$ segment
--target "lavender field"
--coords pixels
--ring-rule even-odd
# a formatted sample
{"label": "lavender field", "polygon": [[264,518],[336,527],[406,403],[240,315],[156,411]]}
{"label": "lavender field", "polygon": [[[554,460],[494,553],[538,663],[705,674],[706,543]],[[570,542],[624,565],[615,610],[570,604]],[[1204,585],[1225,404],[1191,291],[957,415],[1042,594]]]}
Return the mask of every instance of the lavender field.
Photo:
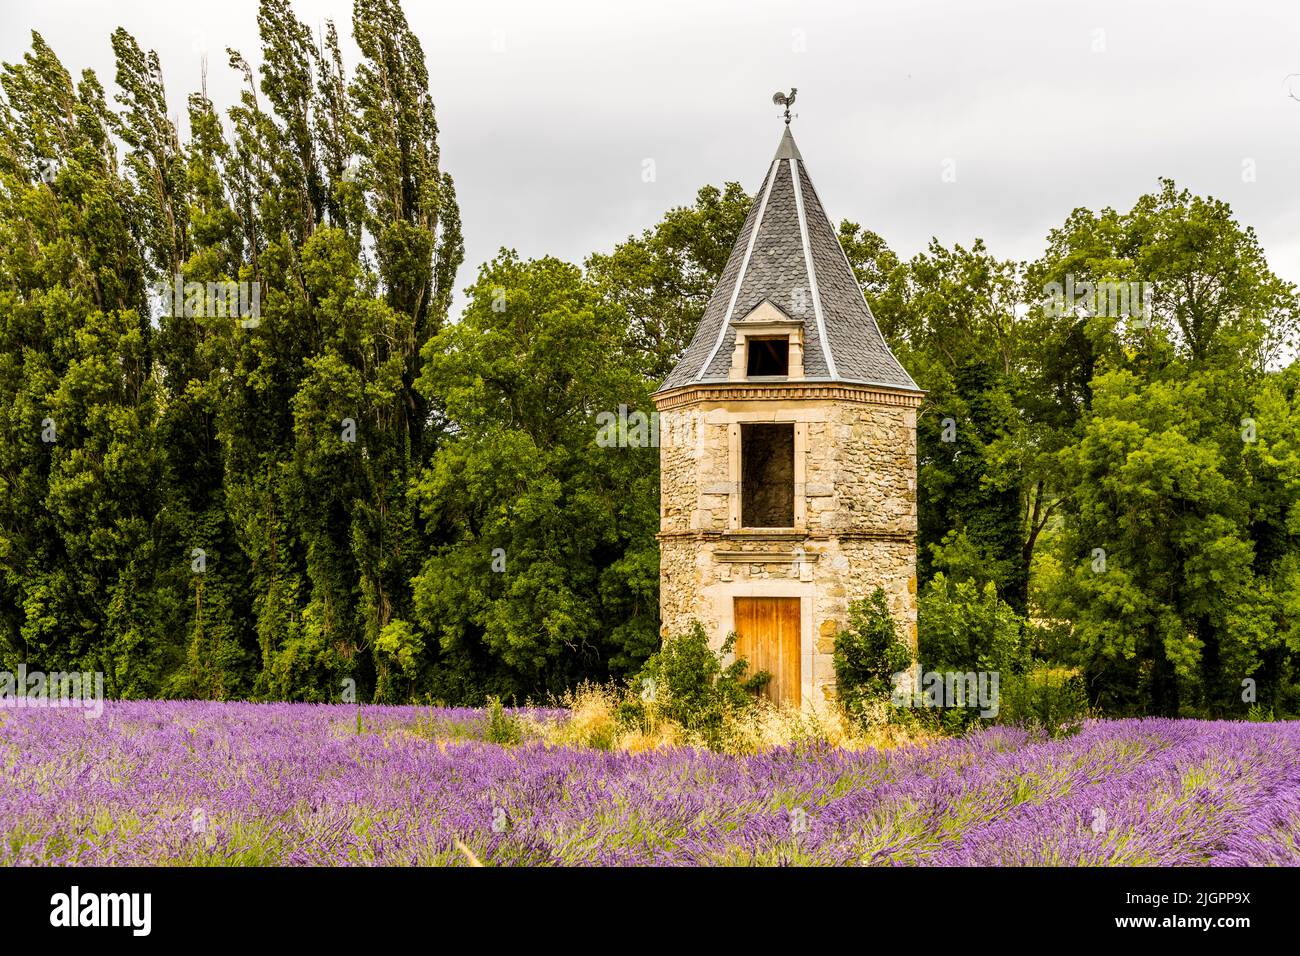
{"label": "lavender field", "polygon": [[[1075,738],[1048,742],[1016,729],[994,728],[969,737],[885,751],[851,751],[818,744],[735,757],[682,747],[634,754],[548,745],[537,739],[506,748],[481,741],[487,719],[481,710],[366,707],[360,735],[355,706],[138,702],[108,704],[100,720],[60,710],[0,710],[0,864],[355,865],[621,865],[814,864],[847,865],[1300,865],[1300,725],[1141,720],[1092,722]],[[564,720],[563,711],[530,711],[536,722]]]}

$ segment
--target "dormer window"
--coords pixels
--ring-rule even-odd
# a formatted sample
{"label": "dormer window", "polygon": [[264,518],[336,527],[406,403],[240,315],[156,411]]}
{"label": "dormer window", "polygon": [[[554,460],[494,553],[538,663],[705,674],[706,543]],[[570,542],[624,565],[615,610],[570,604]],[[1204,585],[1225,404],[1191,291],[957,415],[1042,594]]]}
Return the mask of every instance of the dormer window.
{"label": "dormer window", "polygon": [[743,318],[732,323],[735,337],[729,381],[760,381],[778,379],[798,380],[803,378],[803,321],[792,318],[766,298]]}
{"label": "dormer window", "polygon": [[747,377],[786,377],[789,373],[789,335],[777,337],[747,337]]}

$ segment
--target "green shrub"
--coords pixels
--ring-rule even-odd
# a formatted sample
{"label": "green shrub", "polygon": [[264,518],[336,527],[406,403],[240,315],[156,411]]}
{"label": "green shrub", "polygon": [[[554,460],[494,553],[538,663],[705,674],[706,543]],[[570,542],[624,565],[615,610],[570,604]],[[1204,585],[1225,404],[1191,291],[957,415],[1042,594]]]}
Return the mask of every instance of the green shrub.
{"label": "green shrub", "polygon": [[737,635],[730,634],[719,651],[714,651],[701,624],[696,620],[687,634],[666,639],[661,649],[650,657],[633,683],[631,697],[619,709],[620,718],[629,722],[644,722],[646,711],[650,706],[661,716],[678,723],[689,732],[697,735],[711,748],[719,747],[726,716],[731,712],[754,706],[758,692],[770,681],[771,675],[764,671],[747,677],[748,661],[739,657],[730,665],[724,665],[725,657],[733,652]]}
{"label": "green shrub", "polygon": [[910,648],[899,636],[896,623],[889,611],[883,589],[877,588],[869,599],[856,601],[850,605],[848,626],[836,636],[833,658],[839,700],[849,718],[858,723],[866,722],[876,706],[889,701],[893,688],[893,675],[908,668],[913,660]]}
{"label": "green shrub", "polygon": [[1067,736],[1078,732],[1090,712],[1085,687],[1081,676],[1075,669],[1043,665],[1032,668],[1021,674],[1002,675],[998,719],[1001,723],[1022,725],[1044,730],[1053,737]]}
{"label": "green shrub", "polygon": [[488,742],[506,746],[518,744],[523,736],[522,728],[518,720],[506,712],[498,697],[488,697],[488,721],[484,739]]}
{"label": "green shrub", "polygon": [[918,603],[918,655],[924,671],[999,671],[1004,681],[1008,673],[1019,673],[1029,662],[1029,648],[1023,619],[1005,602],[1000,599],[994,584],[988,583],[981,589],[972,581],[955,583],[940,573],[934,576]]}
{"label": "green shrub", "polygon": [[938,572],[924,590],[918,603],[918,655],[921,672],[998,674],[1000,710],[997,718],[984,717],[982,706],[968,701],[965,707],[914,708],[910,715],[922,726],[937,733],[960,734],[991,719],[1000,719],[1008,691],[1031,663],[1030,637],[1024,619],[1006,602],[1001,599],[993,582],[985,582],[981,587],[975,580],[955,581]]}

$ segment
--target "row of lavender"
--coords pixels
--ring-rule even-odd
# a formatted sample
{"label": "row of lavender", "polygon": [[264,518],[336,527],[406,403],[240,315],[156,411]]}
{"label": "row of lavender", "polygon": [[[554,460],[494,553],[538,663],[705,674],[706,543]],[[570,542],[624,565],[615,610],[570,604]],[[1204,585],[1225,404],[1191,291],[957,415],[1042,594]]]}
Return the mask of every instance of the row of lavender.
{"label": "row of lavender", "polygon": [[[0,710],[0,864],[464,864],[473,857],[487,864],[1106,864],[1111,865],[1300,864],[1300,724],[1250,724],[1157,720],[1095,722],[1068,740],[1048,741],[1002,727],[924,747],[858,752],[813,745],[740,758],[683,748],[631,754],[528,743],[509,749],[471,739],[484,723],[482,711],[367,707],[359,735],[355,707],[142,702],[109,704],[102,719],[49,710]],[[558,711],[537,711],[536,720],[563,719]]]}

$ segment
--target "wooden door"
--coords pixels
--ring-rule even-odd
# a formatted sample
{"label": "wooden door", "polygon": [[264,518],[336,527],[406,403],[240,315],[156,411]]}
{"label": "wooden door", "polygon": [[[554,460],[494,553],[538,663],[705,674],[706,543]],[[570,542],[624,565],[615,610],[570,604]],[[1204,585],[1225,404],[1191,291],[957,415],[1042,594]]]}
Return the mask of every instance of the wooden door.
{"label": "wooden door", "polygon": [[771,701],[799,705],[801,701],[800,646],[800,599],[796,597],[735,597],[734,602],[734,618],[737,637],[735,654],[748,660],[750,676],[766,669],[773,677],[764,690]]}

